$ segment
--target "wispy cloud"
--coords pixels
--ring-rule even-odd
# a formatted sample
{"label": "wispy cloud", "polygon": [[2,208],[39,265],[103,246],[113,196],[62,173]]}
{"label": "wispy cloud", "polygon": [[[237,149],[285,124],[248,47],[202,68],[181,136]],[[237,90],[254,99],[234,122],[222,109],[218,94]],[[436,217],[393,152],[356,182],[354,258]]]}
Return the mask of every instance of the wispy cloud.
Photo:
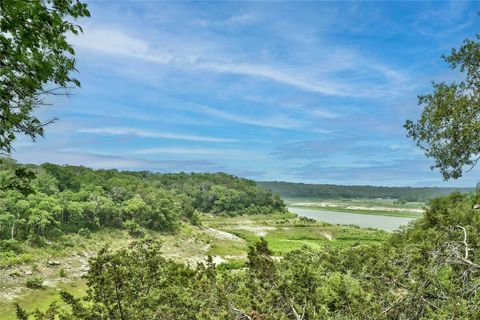
{"label": "wispy cloud", "polygon": [[203,112],[201,113],[207,114],[223,119],[233,122],[257,126],[274,128],[283,129],[288,129],[299,128],[306,124],[304,121],[290,118],[286,116],[273,116],[269,118],[249,117],[236,114],[216,109],[206,106],[198,106],[197,110]]}
{"label": "wispy cloud", "polygon": [[315,83],[306,79],[301,75],[289,73],[270,66],[247,63],[235,62],[204,57],[190,56],[183,56],[173,52],[164,52],[152,49],[148,41],[130,36],[120,31],[106,27],[93,27],[86,31],[85,35],[81,37],[73,39],[75,46],[104,53],[139,59],[158,64],[170,64],[179,67],[185,67],[222,73],[229,73],[266,78],[281,83],[297,87],[304,90],[327,94],[338,95],[345,95],[333,86],[326,84]]}
{"label": "wispy cloud", "polygon": [[[406,74],[363,56],[351,49],[336,49],[330,54],[322,54],[323,63],[309,63],[278,66],[279,65],[256,63],[236,57],[226,58],[219,54],[218,56],[204,55],[199,54],[200,50],[185,50],[181,48],[175,48],[168,50],[159,50],[157,45],[153,42],[128,35],[120,30],[104,26],[92,26],[85,31],[85,36],[72,38],[73,43],[77,47],[103,53],[137,59],[161,65],[171,65],[175,67],[220,73],[225,73],[266,79],[306,91],[328,95],[343,97],[359,97],[386,96],[398,93],[403,86],[397,83],[395,90],[388,90],[388,86],[379,84],[366,86],[359,82],[359,78],[381,77],[388,82],[403,82],[407,78]],[[335,73],[350,71],[354,77],[352,82]]]}
{"label": "wispy cloud", "polygon": [[189,147],[154,147],[152,148],[147,148],[139,149],[131,151],[132,154],[143,155],[170,155],[202,157],[213,158],[217,159],[256,160],[264,160],[267,156],[263,154],[249,150],[225,148],[211,148]]}
{"label": "wispy cloud", "polygon": [[[430,162],[405,136],[404,119],[417,119],[421,108],[417,106],[416,95],[430,89],[430,80],[450,80],[452,76],[438,57],[467,37],[473,37],[479,28],[480,20],[475,17],[477,2],[390,2],[386,5],[373,2],[367,4],[324,2],[273,3],[225,2],[214,6],[198,2],[126,1],[94,1],[90,4],[92,18],[80,22],[85,31],[83,35],[70,38],[75,48],[82,88],[69,98],[57,97],[51,108],[42,108],[37,111],[43,120],[55,116],[61,120],[46,129],[46,137],[31,144],[27,138],[17,140],[15,156],[22,162],[50,162],[87,165],[92,167],[163,171],[222,171],[247,176],[282,180],[291,179],[333,183],[442,184],[441,175],[428,170]],[[459,182],[473,185],[478,172]]]}
{"label": "wispy cloud", "polygon": [[258,19],[257,15],[252,12],[244,12],[242,13],[234,14],[225,19],[221,20],[215,20],[199,19],[192,22],[198,24],[205,27],[206,26],[217,28],[237,28],[245,25],[249,25],[257,21]]}
{"label": "wispy cloud", "polygon": [[77,132],[84,133],[104,134],[113,135],[128,135],[146,138],[156,138],[163,139],[184,140],[191,141],[208,142],[216,142],[223,143],[234,142],[238,140],[227,138],[221,138],[199,135],[191,135],[159,132],[135,128],[109,127],[103,127],[101,128],[81,128],[77,129]]}
{"label": "wispy cloud", "polygon": [[16,157],[19,161],[27,163],[34,163],[38,164],[46,162],[50,162],[58,164],[81,165],[85,165],[94,168],[102,168],[107,169],[114,168],[124,170],[142,170],[165,171],[218,171],[223,168],[217,163],[206,160],[151,160],[139,158],[132,158],[98,153],[86,152],[62,151],[55,151],[55,156],[52,157],[52,153],[46,152],[36,152],[36,150],[31,150],[27,152],[23,152]]}
{"label": "wispy cloud", "polygon": [[315,161],[298,167],[289,169],[288,172],[301,181],[318,181],[329,182],[334,181],[339,184],[347,184],[370,185],[374,184],[381,185],[403,185],[405,178],[420,181],[431,178],[434,174],[428,169],[428,161],[422,160],[400,159],[395,161],[381,162],[370,165],[360,165],[339,167]]}
{"label": "wispy cloud", "polygon": [[[412,26],[415,30],[423,35],[438,38],[442,38],[457,33],[473,24],[474,20],[479,18],[476,16],[478,11],[471,7],[471,3],[467,1],[445,1],[447,2],[434,3],[436,4],[425,3],[426,8],[424,10],[420,10],[414,17],[414,21]],[[437,31],[441,28],[441,32]]]}
{"label": "wispy cloud", "polygon": [[339,115],[341,114],[323,109],[315,108],[317,109],[315,109],[311,111],[311,115],[321,118],[330,119],[335,119],[341,116]]}
{"label": "wispy cloud", "polygon": [[386,158],[390,159],[401,158],[415,158],[422,154],[415,146],[410,143],[404,145],[400,144],[381,144],[374,140],[370,141],[361,140],[357,137],[338,136],[333,138],[332,136],[321,140],[305,140],[293,142],[278,146],[270,155],[284,159],[318,159],[318,158],[335,160],[344,157],[350,160],[351,163],[358,162],[358,159],[365,161],[372,161]]}

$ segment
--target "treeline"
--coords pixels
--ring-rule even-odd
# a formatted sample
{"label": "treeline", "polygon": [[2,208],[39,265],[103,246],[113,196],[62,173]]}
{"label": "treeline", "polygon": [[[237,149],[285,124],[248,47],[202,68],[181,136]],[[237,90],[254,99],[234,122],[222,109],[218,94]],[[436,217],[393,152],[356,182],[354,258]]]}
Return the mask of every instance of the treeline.
{"label": "treeline", "polygon": [[134,235],[142,235],[145,229],[168,231],[174,231],[182,221],[199,224],[198,213],[221,215],[256,214],[286,211],[283,201],[268,190],[256,186],[255,182],[221,173],[213,174],[165,174],[146,172],[121,172],[117,170],[93,170],[88,168],[75,166],[60,166],[48,163],[40,165],[19,165],[12,159],[0,158],[0,241],[4,245],[20,240],[28,240],[33,243],[40,243],[46,239],[55,238],[67,233],[79,233],[84,235],[103,227],[124,228]]}
{"label": "treeline", "polygon": [[[422,218],[392,236],[390,240],[380,245],[358,245],[346,248],[328,246],[318,250],[304,249],[289,253],[281,260],[273,258],[264,240],[249,248],[247,268],[233,273],[210,264],[193,268],[163,259],[158,243],[151,241],[140,241],[132,248],[113,252],[104,249],[91,262],[87,278],[89,286],[86,296],[82,301],[65,292],[61,295],[72,311],[54,305],[44,314],[37,312],[33,317],[38,320],[55,318],[78,320],[101,319],[196,319],[201,320],[240,319],[291,320],[308,319],[480,319],[480,222],[477,211],[471,208],[480,200],[480,195],[464,195],[457,193],[446,197],[433,200]],[[32,319],[19,307],[17,315],[22,320]]]}
{"label": "treeline", "polygon": [[409,202],[418,201],[426,201],[435,197],[447,195],[453,192],[473,192],[475,188],[450,188],[428,187],[421,187],[417,188],[411,187],[395,187],[373,186],[352,186],[325,184],[314,184],[296,183],[272,181],[259,181],[257,184],[279,194],[283,197],[298,198],[315,198],[324,199],[359,198],[372,199],[377,198],[396,199]]}

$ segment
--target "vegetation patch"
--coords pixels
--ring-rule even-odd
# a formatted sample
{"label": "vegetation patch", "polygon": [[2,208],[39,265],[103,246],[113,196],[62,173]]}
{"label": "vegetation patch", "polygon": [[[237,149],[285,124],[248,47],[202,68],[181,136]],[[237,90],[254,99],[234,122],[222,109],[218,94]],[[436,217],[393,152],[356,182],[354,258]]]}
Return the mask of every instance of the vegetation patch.
{"label": "vegetation patch", "polygon": [[39,289],[43,288],[43,278],[39,276],[33,276],[26,279],[26,287],[30,289]]}
{"label": "vegetation patch", "polygon": [[[291,213],[286,215],[268,216],[239,216],[230,218],[222,217],[214,219],[208,217],[202,218],[202,223],[207,226],[233,234],[244,240],[247,244],[251,245],[257,242],[262,237],[266,239],[269,244],[270,248],[275,255],[283,255],[293,250],[299,249],[305,246],[316,249],[326,246],[333,246],[338,247],[349,246],[353,244],[377,244],[388,240],[389,234],[383,231],[346,226],[335,226],[309,219],[307,220],[297,217]],[[247,250],[247,246],[235,246],[235,245],[231,247],[237,254],[242,253],[246,256]],[[228,245],[223,248],[216,246],[213,252],[218,253],[227,253],[229,249]],[[266,232],[259,236],[258,231]]]}

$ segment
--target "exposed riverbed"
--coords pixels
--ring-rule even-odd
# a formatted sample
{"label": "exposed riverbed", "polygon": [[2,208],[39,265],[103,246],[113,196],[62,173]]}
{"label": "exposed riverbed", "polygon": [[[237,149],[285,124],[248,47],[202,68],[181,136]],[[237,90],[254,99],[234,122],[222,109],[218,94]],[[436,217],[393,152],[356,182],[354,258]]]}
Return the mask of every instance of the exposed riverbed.
{"label": "exposed riverbed", "polygon": [[303,208],[289,207],[288,210],[301,216],[334,224],[355,225],[360,227],[380,229],[392,232],[401,226],[407,224],[415,218],[394,217],[388,216],[373,215],[354,213],[329,211],[314,209],[307,209]]}

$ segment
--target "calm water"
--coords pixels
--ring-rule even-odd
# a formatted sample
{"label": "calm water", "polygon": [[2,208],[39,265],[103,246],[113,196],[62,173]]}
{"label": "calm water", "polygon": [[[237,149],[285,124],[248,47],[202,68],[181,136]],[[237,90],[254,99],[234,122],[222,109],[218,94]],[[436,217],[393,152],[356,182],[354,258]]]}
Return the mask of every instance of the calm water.
{"label": "calm water", "polygon": [[372,215],[361,214],[342,212],[327,211],[312,209],[299,208],[289,207],[288,210],[301,216],[323,221],[334,224],[355,225],[362,227],[380,229],[388,231],[393,231],[406,224],[415,218],[392,217],[388,216]]}

